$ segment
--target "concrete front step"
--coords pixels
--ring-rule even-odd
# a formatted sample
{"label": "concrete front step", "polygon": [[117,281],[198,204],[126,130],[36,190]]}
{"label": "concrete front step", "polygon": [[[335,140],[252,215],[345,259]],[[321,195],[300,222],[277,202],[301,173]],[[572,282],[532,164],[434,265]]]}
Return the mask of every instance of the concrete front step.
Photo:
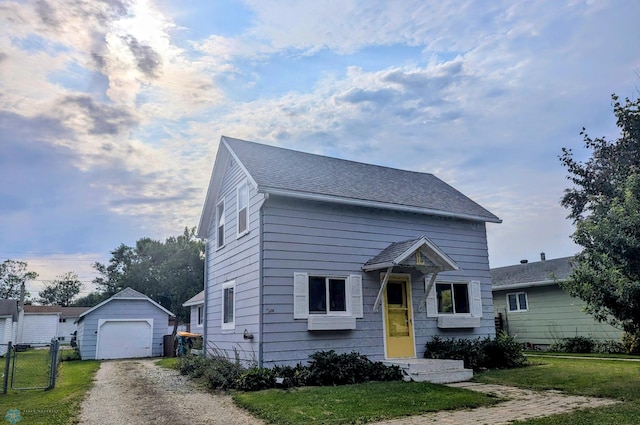
{"label": "concrete front step", "polygon": [[404,379],[408,381],[411,380],[419,382],[427,381],[434,383],[450,383],[467,381],[473,378],[473,372],[470,368],[465,370],[463,360],[416,359],[399,359],[397,360],[389,360],[385,362],[388,365],[398,365],[402,370],[404,375]]}

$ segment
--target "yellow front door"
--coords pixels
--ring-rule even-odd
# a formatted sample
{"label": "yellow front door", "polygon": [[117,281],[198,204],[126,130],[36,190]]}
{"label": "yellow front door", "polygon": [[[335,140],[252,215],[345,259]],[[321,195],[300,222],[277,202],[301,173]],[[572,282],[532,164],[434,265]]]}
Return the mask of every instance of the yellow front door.
{"label": "yellow front door", "polygon": [[400,277],[391,277],[388,282],[384,293],[386,340],[386,358],[396,358],[415,357],[415,351],[413,329],[411,303],[411,291],[410,278],[406,276]]}

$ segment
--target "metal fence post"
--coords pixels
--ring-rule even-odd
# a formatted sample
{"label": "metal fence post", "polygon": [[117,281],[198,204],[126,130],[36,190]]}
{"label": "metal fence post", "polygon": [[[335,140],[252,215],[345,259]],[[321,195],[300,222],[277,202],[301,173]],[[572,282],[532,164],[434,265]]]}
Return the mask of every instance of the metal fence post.
{"label": "metal fence post", "polygon": [[5,359],[4,375],[3,380],[3,394],[7,394],[10,365],[12,349],[12,343],[10,340],[7,345],[7,349]]}

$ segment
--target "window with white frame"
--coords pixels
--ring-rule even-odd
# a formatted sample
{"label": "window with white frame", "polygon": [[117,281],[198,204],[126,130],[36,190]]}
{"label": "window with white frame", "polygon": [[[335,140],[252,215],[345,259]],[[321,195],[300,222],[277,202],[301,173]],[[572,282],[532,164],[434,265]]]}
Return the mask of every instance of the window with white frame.
{"label": "window with white frame", "polygon": [[217,232],[217,247],[218,249],[223,247],[225,243],[225,209],[224,200],[217,204],[216,212]]}
{"label": "window with white frame", "polygon": [[339,277],[309,276],[309,295],[308,299],[309,307],[309,314],[332,314],[339,315],[348,314],[347,301],[347,278]]}
{"label": "window with white frame", "polygon": [[471,313],[470,306],[469,287],[467,283],[437,283],[436,286],[437,308],[439,314],[467,314]]}
{"label": "window with white frame", "polygon": [[203,319],[204,307],[202,306],[198,306],[197,309],[197,325],[202,325],[203,323]]}
{"label": "window with white frame", "polygon": [[248,214],[249,192],[247,181],[246,180],[237,186],[237,236],[239,237],[247,233],[248,233]]}
{"label": "window with white frame", "polygon": [[235,281],[231,281],[229,282],[225,282],[222,286],[222,329],[225,330],[235,329]]}
{"label": "window with white frame", "polygon": [[346,316],[358,318],[363,317],[362,280],[361,275],[334,276],[310,275],[306,273],[299,272],[294,274],[294,319],[305,319],[311,316]]}
{"label": "window with white frame", "polygon": [[527,296],[526,292],[519,292],[517,293],[511,293],[507,294],[508,308],[510,312],[528,311],[528,303]]}

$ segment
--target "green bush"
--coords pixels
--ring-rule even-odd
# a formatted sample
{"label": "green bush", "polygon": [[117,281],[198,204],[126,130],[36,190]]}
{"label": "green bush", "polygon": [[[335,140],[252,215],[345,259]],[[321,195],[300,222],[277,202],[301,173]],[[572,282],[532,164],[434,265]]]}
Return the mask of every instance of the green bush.
{"label": "green bush", "polygon": [[593,339],[587,337],[575,336],[577,337],[565,338],[562,342],[566,352],[571,353],[591,353],[595,347],[595,343]]}
{"label": "green bush", "polygon": [[238,379],[236,389],[243,391],[257,391],[265,389],[274,388],[276,384],[275,374],[273,369],[272,369],[254,367],[242,373]]}
{"label": "green bush", "polygon": [[463,360],[465,367],[473,370],[510,368],[521,367],[528,363],[523,353],[523,346],[505,332],[501,332],[493,339],[487,337],[483,339],[479,338],[475,339],[453,338],[447,339],[435,336],[427,343],[424,356],[427,358]]}
{"label": "green bush", "polygon": [[307,382],[308,385],[328,386],[335,385],[355,384],[370,381],[381,381],[402,380],[402,374],[398,366],[387,366],[380,362],[373,362],[364,355],[354,352],[341,354],[337,354],[333,349],[328,351],[321,351],[310,355],[311,361],[308,367],[309,371],[309,376]]}
{"label": "green bush", "polygon": [[624,347],[626,354],[640,355],[640,332],[635,333],[625,332],[622,339],[622,343]]}
{"label": "green bush", "polygon": [[626,353],[625,347],[622,343],[617,341],[610,340],[608,341],[602,341],[596,342],[593,351],[594,353],[607,354],[622,354]]}
{"label": "green bush", "polygon": [[71,350],[67,349],[63,349],[59,351],[60,361],[63,362],[70,361],[81,360],[81,356],[78,347],[75,347],[75,348]]}
{"label": "green bush", "polygon": [[[398,366],[387,366],[380,362],[373,362],[366,357],[355,352],[344,354],[338,354],[334,350],[317,352],[310,356],[311,360],[307,367],[299,364],[294,367],[288,366],[276,366],[272,369],[254,367],[247,370],[237,361],[231,361],[221,356],[215,356],[205,357],[188,355],[178,358],[178,369],[181,374],[197,379],[211,389],[224,391],[234,389],[245,391],[254,391],[277,387],[288,388],[309,385],[326,386],[352,384],[370,381],[389,381],[402,379],[402,372]],[[276,378],[282,378],[280,383],[276,384]]]}

